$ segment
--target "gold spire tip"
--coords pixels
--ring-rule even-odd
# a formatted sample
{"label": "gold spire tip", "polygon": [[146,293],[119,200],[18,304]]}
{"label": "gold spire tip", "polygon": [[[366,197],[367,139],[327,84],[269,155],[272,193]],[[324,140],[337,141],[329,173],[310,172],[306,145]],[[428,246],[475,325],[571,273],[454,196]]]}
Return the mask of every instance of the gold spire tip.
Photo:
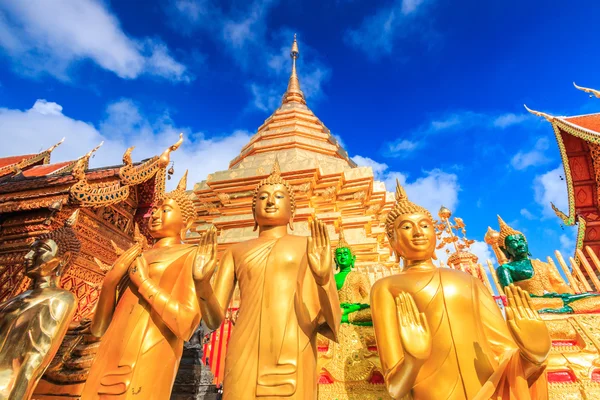
{"label": "gold spire tip", "polygon": [[299,49],[297,41],[297,36],[298,35],[294,34],[294,38],[291,49],[290,56],[294,59],[298,58],[299,54]]}

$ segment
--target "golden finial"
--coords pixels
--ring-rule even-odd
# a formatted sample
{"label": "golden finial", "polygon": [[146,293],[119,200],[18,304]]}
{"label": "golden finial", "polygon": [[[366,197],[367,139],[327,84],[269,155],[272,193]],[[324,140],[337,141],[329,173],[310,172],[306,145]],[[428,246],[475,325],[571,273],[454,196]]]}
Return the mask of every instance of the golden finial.
{"label": "golden finial", "polygon": [[90,157],[103,145],[103,140],[100,144],[91,150],[85,155],[79,158],[76,162],[72,170],[72,174],[78,181],[85,180],[85,171],[87,170]]}
{"label": "golden finial", "polygon": [[90,157],[103,145],[104,141],[103,140],[100,144],[88,152],[83,158],[87,158],[89,160]]}
{"label": "golden finial", "polygon": [[555,117],[552,116],[546,113],[541,112],[539,111],[533,110],[527,107],[528,106],[524,104],[525,109],[530,113],[537,116],[545,118],[548,121],[552,123]]}
{"label": "golden finial", "polygon": [[386,219],[386,230],[389,238],[393,238],[393,225],[397,217],[403,214],[413,214],[418,213],[426,215],[433,221],[433,219],[429,211],[425,209],[425,208],[414,203],[409,200],[404,189],[397,178],[396,195],[395,193],[396,201],[392,209],[389,213]]}
{"label": "golden finial", "polygon": [[291,75],[288,82],[288,86],[285,95],[284,93],[282,104],[290,102],[298,102],[304,104],[306,104],[303,93],[300,88],[300,85],[296,70],[296,61],[300,55],[296,34],[294,34],[294,39],[290,53],[292,60],[292,70]]}
{"label": "golden finial", "polygon": [[65,222],[64,225],[66,227],[73,227],[77,224],[79,215],[79,209],[76,209],[71,215]]}
{"label": "golden finial", "polygon": [[[577,85],[574,81],[573,83],[574,87],[577,88],[577,89],[590,94],[598,98],[600,98],[600,91],[594,89],[582,87]],[[591,95],[590,97],[592,97]]]}
{"label": "golden finial", "polygon": [[166,167],[169,164],[170,160],[170,154],[171,152],[176,150],[180,147],[183,142],[183,133],[180,133],[178,141],[165,150],[160,156],[159,159],[159,166],[162,168]]}
{"label": "golden finial", "polygon": [[45,151],[48,153],[50,153],[60,145],[64,142],[65,138],[63,137],[60,141],[52,146]]}
{"label": "golden finial", "polygon": [[511,227],[498,215],[498,220],[500,228],[498,239],[498,246],[502,248],[505,248],[505,241],[506,237],[513,235],[521,235],[524,237],[523,233],[514,229]]}
{"label": "golden finial", "polygon": [[127,165],[131,165],[132,163],[132,159],[131,154],[135,147],[136,146],[131,146],[133,147],[129,147],[124,154],[122,160],[123,160],[123,164]]}
{"label": "golden finial", "polygon": [[451,210],[450,210],[444,206],[442,206],[439,211],[437,215],[441,218],[450,218],[452,214]]}
{"label": "golden finial", "polygon": [[299,50],[297,42],[297,35],[295,32],[291,52],[290,54],[293,60],[299,57]]}

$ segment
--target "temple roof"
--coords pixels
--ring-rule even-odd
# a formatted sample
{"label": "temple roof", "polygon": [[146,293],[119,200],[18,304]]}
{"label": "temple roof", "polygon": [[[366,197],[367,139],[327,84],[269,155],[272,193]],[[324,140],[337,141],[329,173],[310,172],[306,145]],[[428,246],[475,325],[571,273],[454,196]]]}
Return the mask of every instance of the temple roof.
{"label": "temple roof", "polygon": [[5,157],[0,158],[0,177],[18,173],[32,167],[49,164],[52,151],[64,141],[64,137],[62,140],[49,148],[39,153]]}
{"label": "temple roof", "polygon": [[308,160],[314,160],[320,165],[338,170],[342,170],[357,166],[324,125],[307,106],[296,70],[296,61],[299,56],[298,44],[295,36],[291,49],[292,69],[287,89],[283,96],[281,106],[259,127],[257,132],[243,148],[240,153],[230,164],[230,169],[238,169],[266,167],[270,168],[276,156],[282,164],[294,164]]}
{"label": "temple roof", "polygon": [[593,114],[583,115],[578,116],[558,118],[577,127],[585,129],[594,133],[600,135],[600,113]]}
{"label": "temple roof", "polygon": [[[568,210],[559,210],[553,203],[551,206],[558,217],[568,226],[578,225],[578,230],[576,246],[581,249],[584,245],[589,246],[596,252],[600,254],[600,194],[598,190],[600,183],[600,113],[572,116],[553,116],[546,113],[532,110],[525,106],[528,111],[534,115],[544,117],[552,126],[561,156],[564,172],[568,201]],[[600,97],[600,91],[574,85],[577,89],[590,93],[590,97]]]}

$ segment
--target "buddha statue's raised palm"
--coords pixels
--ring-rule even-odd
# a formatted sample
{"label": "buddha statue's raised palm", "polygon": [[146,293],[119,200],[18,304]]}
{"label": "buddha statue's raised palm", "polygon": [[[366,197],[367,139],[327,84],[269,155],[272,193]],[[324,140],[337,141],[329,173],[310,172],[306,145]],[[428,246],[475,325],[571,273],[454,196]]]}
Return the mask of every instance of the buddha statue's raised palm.
{"label": "buddha statue's raised palm", "polygon": [[405,352],[416,360],[424,360],[428,359],[431,353],[432,345],[432,339],[427,320],[424,313],[420,313],[411,295],[407,293],[400,293],[396,298],[396,303],[400,334],[402,345]]}
{"label": "buddha statue's raised palm", "polygon": [[532,303],[531,298],[527,292],[516,286],[510,284],[505,290],[508,304],[506,308],[506,314],[508,326],[515,341],[527,359],[535,363],[539,364],[545,361],[550,350],[551,345],[551,341],[546,324],[540,317]]}
{"label": "buddha statue's raised palm", "polygon": [[195,281],[202,282],[208,282],[212,277],[216,269],[217,263],[217,237],[216,239],[217,232],[213,226],[201,237],[193,265],[193,276]]}
{"label": "buddha statue's raised palm", "polygon": [[313,220],[310,224],[311,235],[308,239],[307,244],[308,264],[318,284],[322,286],[327,283],[331,273],[332,263],[332,255],[330,241],[325,224],[317,220]]}

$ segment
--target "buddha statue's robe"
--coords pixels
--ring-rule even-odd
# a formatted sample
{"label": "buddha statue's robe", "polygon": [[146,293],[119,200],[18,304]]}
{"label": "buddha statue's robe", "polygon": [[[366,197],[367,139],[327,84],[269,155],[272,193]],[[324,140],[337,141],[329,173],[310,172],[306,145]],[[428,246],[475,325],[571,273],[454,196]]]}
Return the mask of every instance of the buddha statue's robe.
{"label": "buddha statue's robe", "polygon": [[595,293],[587,293],[575,294],[573,290],[567,285],[558,272],[556,268],[545,262],[535,259],[529,259],[531,266],[530,268],[524,268],[521,264],[519,269],[513,268],[510,262],[497,268],[497,274],[500,282],[504,287],[507,281],[508,281],[528,292],[532,297],[535,308],[541,312],[576,312],[580,313],[600,311],[600,297]]}
{"label": "buddha statue's robe", "polygon": [[317,398],[316,349],[316,335],[320,333],[333,340],[337,340],[337,332],[340,321],[339,303],[333,273],[325,286],[321,287],[317,285],[307,262],[307,238],[289,235],[277,239],[260,238],[237,244],[226,250],[215,280],[215,294],[222,308],[227,307],[235,283],[239,283],[240,301],[238,316],[229,341],[226,355],[223,388],[225,400],[242,400],[265,399],[313,400]]}
{"label": "buddha statue's robe", "polygon": [[385,330],[376,329],[378,347],[386,382],[404,361],[395,298],[402,292],[410,293],[420,313],[425,313],[432,339],[432,353],[418,371],[411,393],[414,400],[514,400],[547,400],[547,384],[544,372],[545,366],[538,366],[524,360],[517,345],[511,335],[506,322],[488,290],[479,280],[467,273],[448,268],[414,267],[395,275],[377,281],[372,289],[371,303],[375,327],[382,325],[387,326]]}
{"label": "buddha statue's robe", "polygon": [[196,297],[192,273],[192,266],[194,259],[196,246],[186,245],[175,245],[167,247],[152,249],[143,253],[148,265],[148,280],[138,289],[131,282],[118,302],[111,322],[103,337],[82,394],[82,399],[88,400],[99,399],[128,399],[165,400],[169,399],[183,349],[183,343],[191,337],[200,320],[200,312]]}
{"label": "buddha statue's robe", "polygon": [[5,302],[0,305],[0,399],[13,400],[29,399],[43,373],[56,354],[76,310],[77,304],[76,298],[71,292],[59,288],[49,287],[29,290]]}

